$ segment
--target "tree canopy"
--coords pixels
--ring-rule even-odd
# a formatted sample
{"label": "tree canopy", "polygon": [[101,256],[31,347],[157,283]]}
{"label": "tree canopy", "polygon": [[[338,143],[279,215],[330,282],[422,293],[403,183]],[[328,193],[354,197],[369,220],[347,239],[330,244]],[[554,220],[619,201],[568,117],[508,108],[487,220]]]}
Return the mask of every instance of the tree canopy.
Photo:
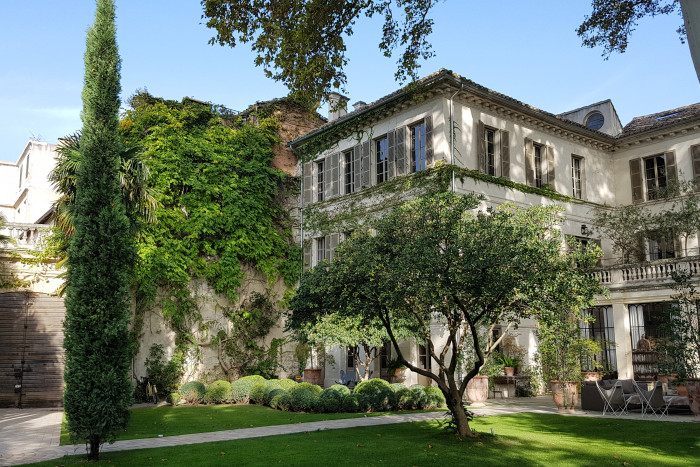
{"label": "tree canopy", "polygon": [[[373,224],[374,234],[357,234],[339,246],[330,265],[320,265],[333,272],[334,281],[312,282],[313,274],[303,276],[296,300],[307,302],[306,311],[311,314],[322,305],[314,305],[312,296],[330,295],[329,302],[347,303],[344,313],[350,316],[359,315],[367,325],[379,320],[386,331],[401,362],[414,372],[432,379],[445,395],[461,435],[472,435],[461,401],[468,382],[477,374],[496,345],[491,330],[500,323],[516,324],[523,318],[542,315],[566,308],[577,309],[589,306],[600,289],[596,280],[583,273],[595,263],[600,252],[596,249],[575,249],[568,255],[562,254],[561,217],[557,208],[538,206],[526,209],[505,205],[496,210],[474,213],[481,200],[473,195],[464,196],[444,193],[413,199]],[[399,345],[398,329],[408,330],[426,349],[433,362],[433,369],[421,368],[404,355]],[[467,374],[460,378],[462,368]],[[430,332],[438,327],[442,332]]]}

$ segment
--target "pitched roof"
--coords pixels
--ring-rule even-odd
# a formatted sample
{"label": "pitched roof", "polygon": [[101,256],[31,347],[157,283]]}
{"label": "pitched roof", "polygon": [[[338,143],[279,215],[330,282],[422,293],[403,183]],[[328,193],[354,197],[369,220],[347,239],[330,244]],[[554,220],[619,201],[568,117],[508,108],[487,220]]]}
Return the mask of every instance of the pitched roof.
{"label": "pitched roof", "polygon": [[623,128],[623,132],[618,137],[618,139],[640,133],[664,128],[691,121],[700,119],[700,103],[690,105],[660,112],[644,116],[636,117]]}

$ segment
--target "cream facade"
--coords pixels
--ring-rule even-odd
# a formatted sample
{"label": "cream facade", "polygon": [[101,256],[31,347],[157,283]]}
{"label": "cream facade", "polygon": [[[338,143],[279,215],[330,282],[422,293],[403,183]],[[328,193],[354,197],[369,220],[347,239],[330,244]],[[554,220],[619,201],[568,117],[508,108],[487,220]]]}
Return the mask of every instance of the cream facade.
{"label": "cream facade", "polygon": [[[681,267],[700,272],[697,235],[691,237],[686,251],[678,250],[665,259],[657,259],[650,250],[642,263],[622,265],[613,253],[611,241],[594,232],[594,209],[640,203],[661,210],[664,204],[652,198],[653,188],[674,179],[691,180],[700,175],[700,104],[637,118],[623,127],[609,99],[559,115],[548,113],[469,81],[444,69],[419,82],[417,88],[399,91],[347,114],[340,111],[330,123],[290,143],[293,149],[302,154],[320,140],[326,148],[314,160],[303,164],[302,207],[338,214],[359,205],[376,206],[375,213],[420,193],[420,188],[388,196],[378,188],[396,177],[418,177],[417,172],[453,165],[460,169],[460,176],[453,178],[451,189],[458,193],[477,193],[484,196],[483,208],[509,202],[519,206],[556,205],[563,207],[566,219],[562,228],[565,235],[600,244],[605,254],[597,277],[610,292],[591,312],[597,317],[596,324],[583,332],[593,337],[613,341],[602,356],[609,368],[623,378],[633,377],[632,352],[642,334],[653,337],[661,304],[670,300],[670,270]],[[304,233],[304,260],[309,267],[321,260],[332,258],[333,251],[347,231],[321,232],[310,226]],[[533,321],[524,321],[513,335],[530,360],[536,350]],[[334,349],[336,366],[326,367],[326,383],[331,383],[341,370],[351,370],[345,349]],[[420,345],[406,342],[406,355],[423,366],[427,364]],[[431,328],[436,342],[443,335],[439,322]],[[374,376],[384,373],[382,358],[376,361]],[[406,383],[425,383],[410,373]]]}

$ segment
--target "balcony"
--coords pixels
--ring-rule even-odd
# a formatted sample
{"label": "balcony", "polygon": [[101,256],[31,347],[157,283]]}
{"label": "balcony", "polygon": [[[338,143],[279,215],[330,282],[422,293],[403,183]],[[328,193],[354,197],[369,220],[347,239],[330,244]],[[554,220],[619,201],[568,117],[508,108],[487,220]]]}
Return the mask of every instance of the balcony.
{"label": "balcony", "polygon": [[3,249],[18,250],[42,250],[45,237],[48,235],[52,225],[40,224],[12,223],[7,222],[1,230],[0,228],[0,234],[10,237],[12,240],[11,244],[3,245]]}
{"label": "balcony", "polygon": [[602,267],[591,273],[602,285],[612,291],[627,288],[648,288],[659,287],[668,288],[673,282],[670,274],[675,271],[688,271],[695,275],[700,275],[700,256],[696,255],[682,258],[677,258],[639,263],[617,265]]}

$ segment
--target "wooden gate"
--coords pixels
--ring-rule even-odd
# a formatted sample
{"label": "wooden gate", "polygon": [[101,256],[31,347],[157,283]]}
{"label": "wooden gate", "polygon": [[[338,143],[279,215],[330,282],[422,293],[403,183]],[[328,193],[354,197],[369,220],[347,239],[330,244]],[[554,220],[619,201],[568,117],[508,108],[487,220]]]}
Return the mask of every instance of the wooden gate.
{"label": "wooden gate", "polygon": [[0,294],[0,407],[62,407],[64,358],[63,339],[63,321],[65,317],[65,307],[61,298],[30,292],[9,292]]}

